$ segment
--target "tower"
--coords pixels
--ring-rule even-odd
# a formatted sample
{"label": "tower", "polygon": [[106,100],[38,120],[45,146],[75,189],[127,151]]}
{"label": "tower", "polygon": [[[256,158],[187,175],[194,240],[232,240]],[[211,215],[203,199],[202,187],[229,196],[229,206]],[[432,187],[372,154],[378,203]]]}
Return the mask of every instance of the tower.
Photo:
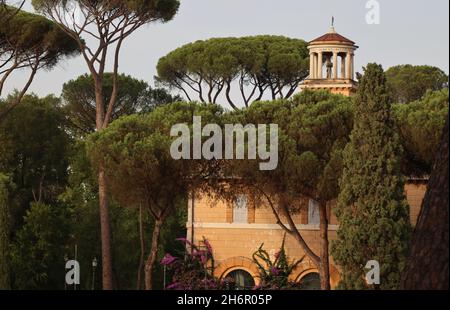
{"label": "tower", "polygon": [[322,36],[310,42],[308,46],[310,54],[310,75],[300,86],[301,90],[307,89],[326,90],[336,94],[342,94],[348,96],[355,94],[357,89],[357,83],[354,79],[355,74],[354,67],[354,54],[358,47],[354,42],[344,37],[336,32],[333,25],[329,32]]}

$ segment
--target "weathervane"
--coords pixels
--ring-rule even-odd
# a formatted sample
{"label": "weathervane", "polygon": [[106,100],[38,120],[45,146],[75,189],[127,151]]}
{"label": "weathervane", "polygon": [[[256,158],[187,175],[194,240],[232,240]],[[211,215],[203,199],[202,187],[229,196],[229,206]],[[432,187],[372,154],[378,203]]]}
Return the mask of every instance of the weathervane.
{"label": "weathervane", "polygon": [[334,27],[335,19],[333,15],[332,17],[332,21],[331,26]]}

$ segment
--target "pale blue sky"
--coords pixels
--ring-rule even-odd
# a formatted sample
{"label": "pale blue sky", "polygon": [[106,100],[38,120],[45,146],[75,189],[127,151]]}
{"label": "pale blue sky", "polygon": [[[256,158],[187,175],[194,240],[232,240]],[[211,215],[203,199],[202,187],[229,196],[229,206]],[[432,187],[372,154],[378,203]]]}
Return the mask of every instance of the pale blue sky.
{"label": "pale blue sky", "polygon": [[[330,24],[331,16],[335,15],[337,32],[355,41],[360,47],[356,55],[357,70],[369,62],[379,62],[386,68],[399,64],[425,64],[438,66],[448,73],[449,69],[449,0],[378,0],[381,6],[381,23],[377,25],[367,25],[365,18],[367,11],[365,7],[367,0],[185,0],[181,0],[181,7],[178,15],[171,23],[146,26],[134,34],[126,43],[122,53],[120,71],[146,81],[153,85],[153,77],[158,59],[177,47],[192,41],[214,37],[266,34],[282,35],[309,41],[327,32]],[[50,72],[39,72],[30,90],[42,96],[53,93],[59,96],[63,83],[87,72],[85,64],[81,58],[65,60]],[[20,71],[6,85],[5,94],[14,89],[22,86],[26,75]],[[33,11],[29,0],[26,9]]]}

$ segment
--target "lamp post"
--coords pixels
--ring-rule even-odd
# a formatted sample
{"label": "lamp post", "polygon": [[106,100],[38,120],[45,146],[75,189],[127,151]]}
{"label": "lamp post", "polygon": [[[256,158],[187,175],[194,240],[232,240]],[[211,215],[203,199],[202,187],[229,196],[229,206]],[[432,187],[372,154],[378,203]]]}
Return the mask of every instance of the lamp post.
{"label": "lamp post", "polygon": [[98,262],[95,256],[94,259],[92,261],[92,268],[93,272],[92,277],[92,290],[96,289],[95,288],[95,274],[96,268],[98,264]]}

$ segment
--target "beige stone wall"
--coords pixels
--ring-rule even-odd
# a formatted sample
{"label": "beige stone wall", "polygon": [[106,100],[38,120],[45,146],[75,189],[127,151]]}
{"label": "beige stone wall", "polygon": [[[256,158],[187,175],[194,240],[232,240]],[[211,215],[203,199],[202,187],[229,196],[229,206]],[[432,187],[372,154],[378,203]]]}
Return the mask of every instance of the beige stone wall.
{"label": "beige stone wall", "polygon": [[317,86],[309,85],[306,87],[301,88],[303,89],[322,90],[328,91],[332,93],[333,94],[338,94],[343,95],[349,97],[356,95],[357,90],[356,87],[322,87],[319,85]]}
{"label": "beige stone wall", "polygon": [[405,187],[405,192],[408,203],[410,207],[410,216],[412,225],[415,226],[417,222],[421,209],[422,202],[424,198],[426,191],[426,186],[427,186],[425,182],[421,181],[422,182],[414,182],[408,183]]}
{"label": "beige stone wall", "polygon": [[[263,242],[264,247],[271,255],[275,255],[280,247],[285,234],[276,222],[276,218],[269,207],[263,204],[256,206],[253,201],[249,201],[248,223],[233,223],[233,207],[228,203],[207,198],[197,197],[195,203],[194,242],[198,243],[203,237],[209,240],[213,248],[217,267],[216,274],[219,278],[236,269],[244,269],[257,278],[257,267],[252,261],[252,255]],[[305,200],[300,212],[293,216],[305,240],[315,253],[319,253],[320,240],[319,227],[308,224],[307,201]],[[415,226],[427,185],[423,182],[408,183],[405,187],[405,193],[411,208],[411,222]],[[304,252],[293,237],[286,236],[286,250],[289,257],[296,260],[305,256]],[[297,280],[310,272],[317,272],[317,268],[306,258],[303,263],[298,267],[293,276],[293,280]],[[336,239],[337,221],[334,212],[330,212],[330,219],[329,240]],[[337,285],[339,278],[338,271],[331,260],[332,286]],[[188,230],[188,238],[192,237],[192,221],[187,224]],[[336,202],[330,202],[329,208],[333,208]]]}

